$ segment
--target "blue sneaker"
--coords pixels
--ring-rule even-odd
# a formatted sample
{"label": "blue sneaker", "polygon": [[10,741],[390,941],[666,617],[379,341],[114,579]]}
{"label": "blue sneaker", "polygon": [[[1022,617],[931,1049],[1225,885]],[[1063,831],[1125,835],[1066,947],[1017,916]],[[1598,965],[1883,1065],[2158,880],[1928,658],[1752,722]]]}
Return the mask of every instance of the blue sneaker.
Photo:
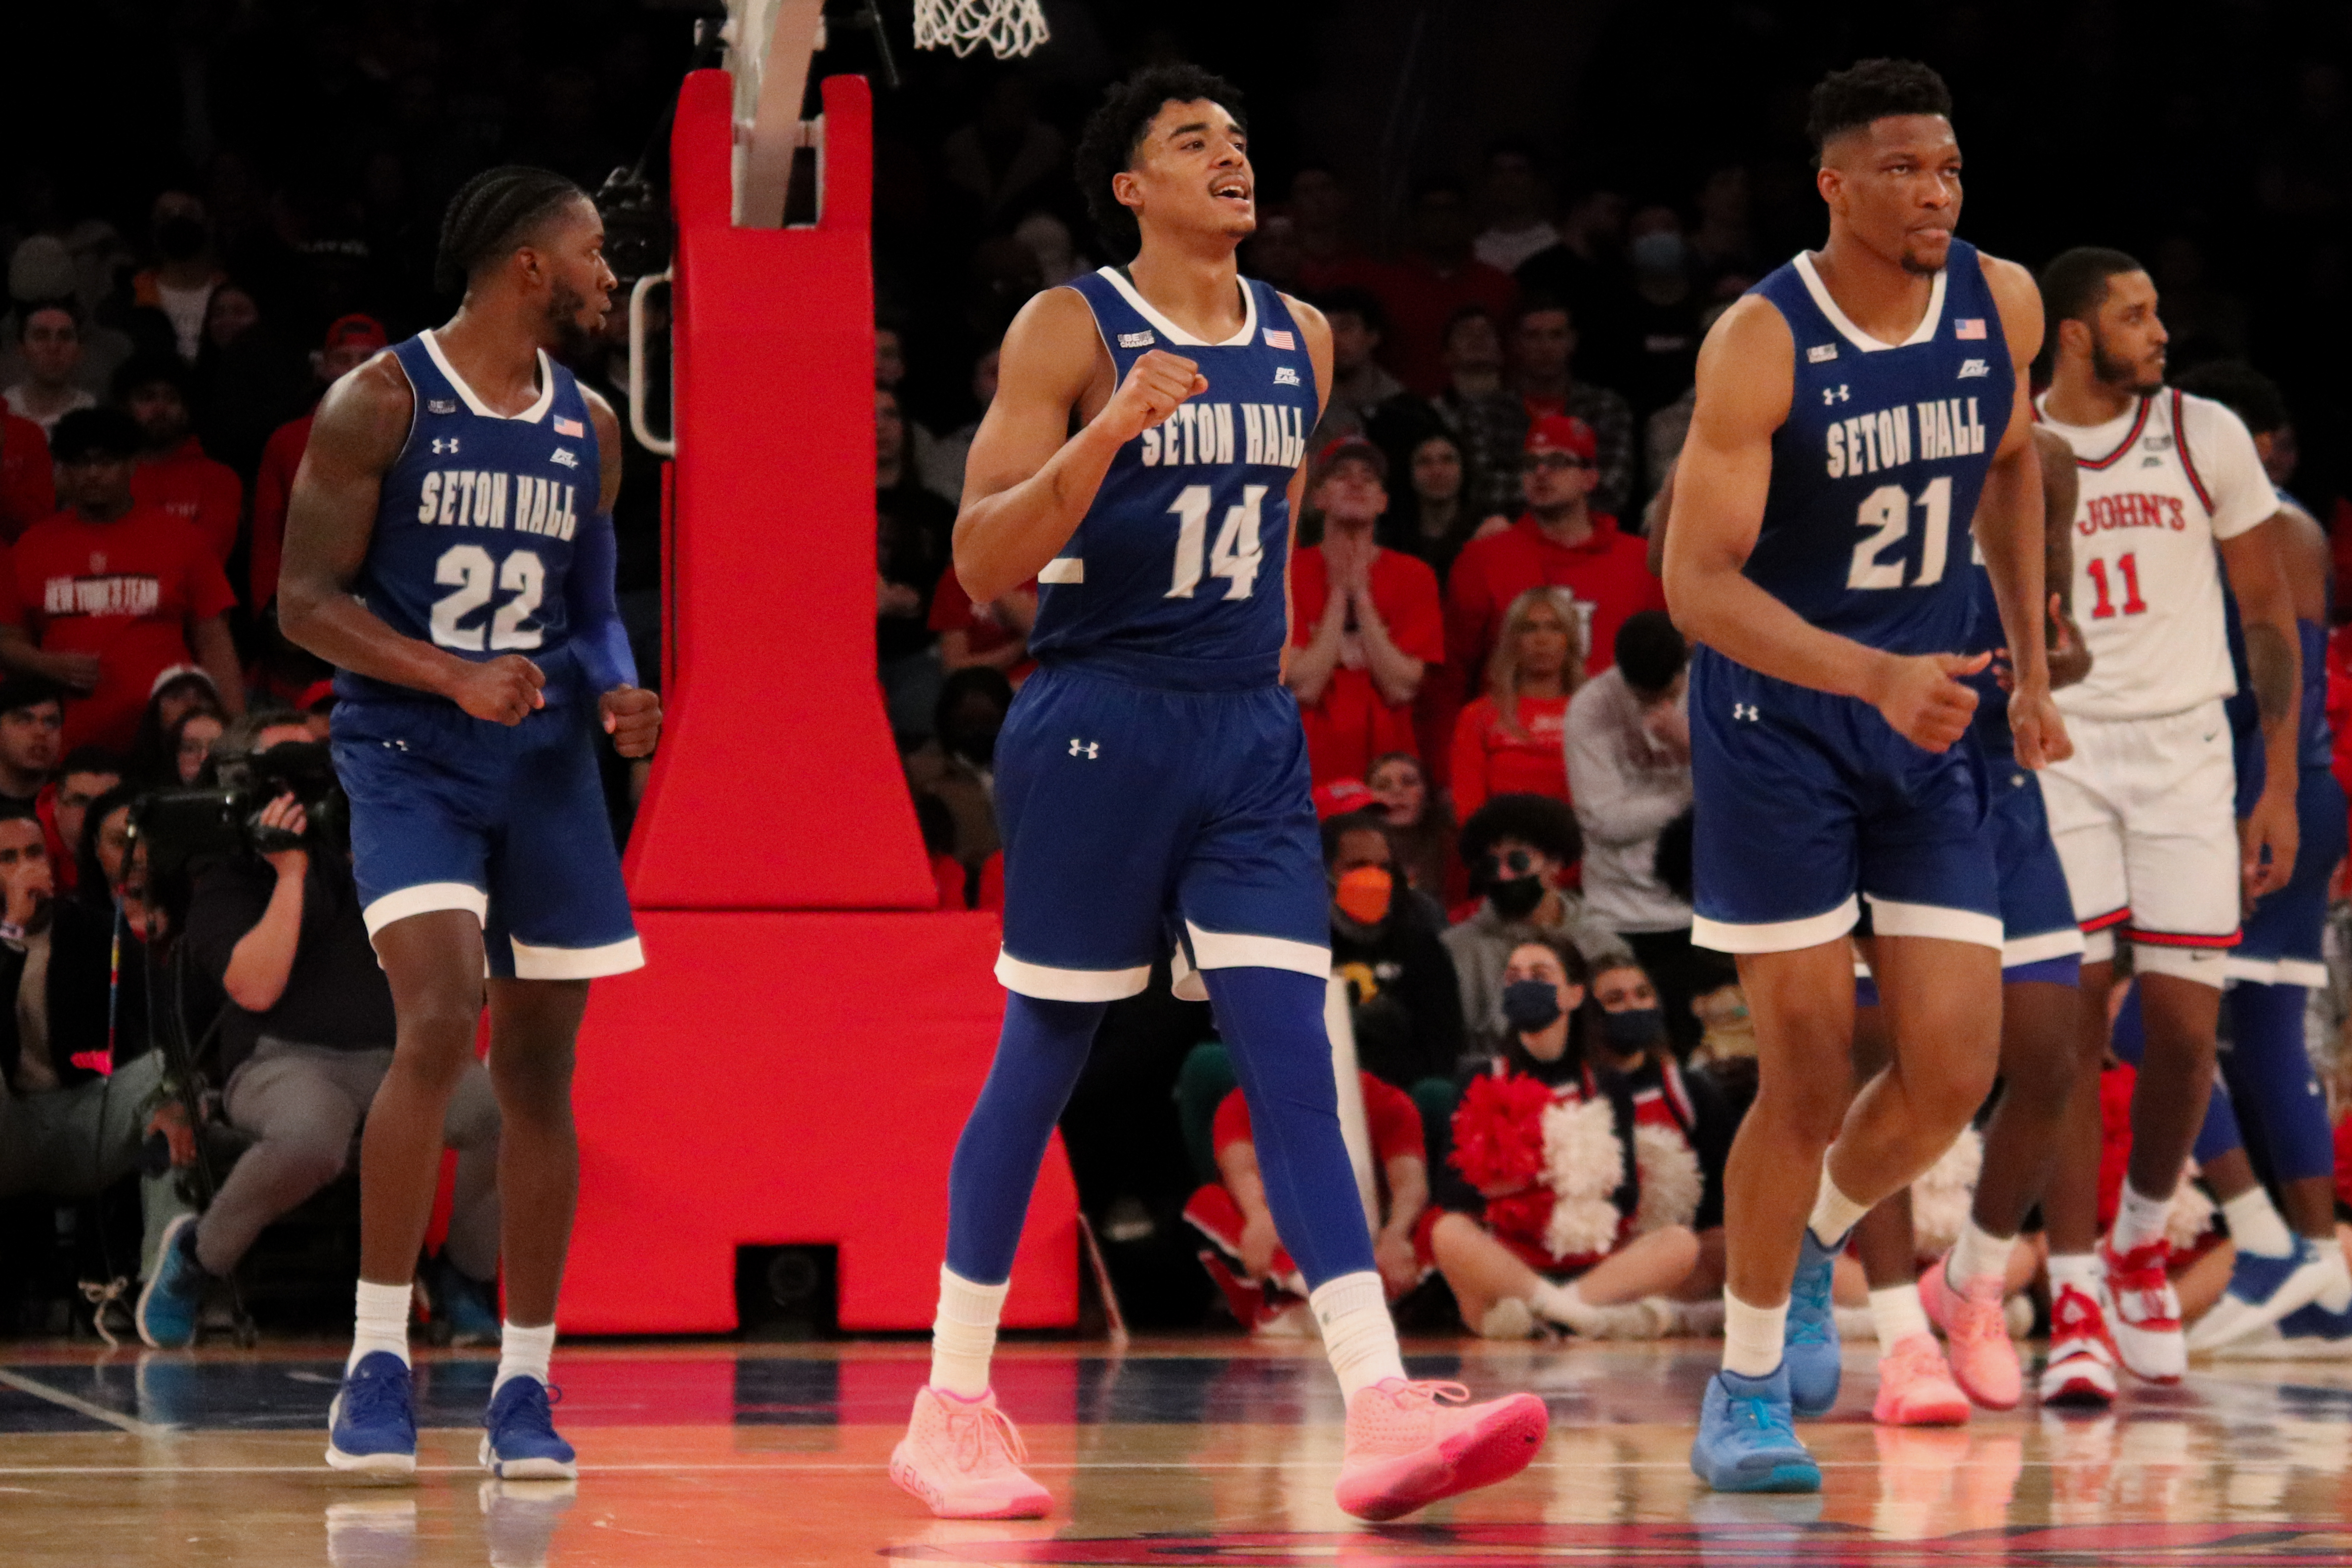
{"label": "blue sneaker", "polygon": [[1784,1365],[1767,1377],[1756,1378],[1721,1370],[1710,1380],[1704,1397],[1699,1429],[1692,1446],[1690,1462],[1695,1473],[1717,1492],[1819,1492],[1822,1482],[1819,1467],[1795,1434],[1791,1422],[1789,1369]]}
{"label": "blue sneaker", "polygon": [[171,1220],[163,1234],[154,1268],[135,1305],[135,1322],[141,1340],[155,1349],[184,1349],[194,1341],[208,1278],[196,1258],[194,1247],[197,1215],[184,1213]]}
{"label": "blue sneaker", "polygon": [[2317,1246],[2310,1238],[2296,1237],[2292,1253],[2279,1258],[2239,1248],[2225,1294],[2187,1334],[2187,1349],[2193,1353],[2211,1352],[2253,1335],[2312,1303],[2334,1278]]}
{"label": "blue sneaker", "polygon": [[578,1476],[575,1449],[557,1435],[552,1426],[551,1405],[561,1396],[534,1376],[518,1374],[495,1391],[484,1422],[487,1430],[480,1447],[480,1462],[493,1476],[505,1480],[571,1479]]}
{"label": "blue sneaker", "polygon": [[1796,1416],[1811,1418],[1828,1413],[1837,1402],[1842,1371],[1842,1347],[1832,1303],[1833,1268],[1841,1247],[1825,1247],[1816,1239],[1808,1224],[1803,1232],[1786,1322],[1784,1361],[1790,1405]]}
{"label": "blue sneaker", "polygon": [[411,1371],[400,1356],[386,1350],[367,1353],[346,1375],[330,1413],[331,1438],[325,1459],[335,1469],[379,1478],[412,1477],[415,1467],[416,1438]]}
{"label": "blue sneaker", "polygon": [[2314,1301],[2285,1316],[2276,1323],[2230,1342],[2212,1353],[2219,1360],[2352,1360],[2352,1309],[2334,1312]]}
{"label": "blue sneaker", "polygon": [[432,1273],[431,1302],[434,1313],[449,1331],[449,1343],[459,1346],[499,1344],[502,1335],[502,1322],[495,1303],[495,1286],[469,1278],[446,1257],[436,1261]]}

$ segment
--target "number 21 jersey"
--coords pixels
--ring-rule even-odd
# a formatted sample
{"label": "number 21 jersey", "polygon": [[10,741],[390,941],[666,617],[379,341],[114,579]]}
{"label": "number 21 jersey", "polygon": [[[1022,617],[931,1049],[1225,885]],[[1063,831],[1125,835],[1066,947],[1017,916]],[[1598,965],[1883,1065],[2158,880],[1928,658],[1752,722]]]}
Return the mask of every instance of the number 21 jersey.
{"label": "number 21 jersey", "polygon": [[[600,450],[585,402],[570,371],[539,354],[539,397],[512,417],[494,413],[457,374],[429,330],[392,349],[414,392],[412,423],[404,448],[383,480],[368,554],[353,590],[368,609],[397,632],[476,661],[518,653],[538,664],[548,679],[544,692],[551,706],[574,695],[581,683],[569,645],[566,590],[575,536],[594,512],[600,491]],[[343,671],[336,679],[339,696],[351,700],[439,701],[426,693]]]}
{"label": "number 21 jersey", "polygon": [[1286,489],[1318,418],[1318,390],[1307,347],[1277,290],[1264,282],[1243,279],[1244,321],[1234,336],[1211,344],[1184,331],[1153,310],[1120,271],[1108,267],[1070,282],[1089,306],[1119,383],[1144,353],[1161,348],[1195,362],[1209,388],[1118,451],[1077,532],[1039,574],[1040,599],[1029,647],[1041,661],[1077,663],[1143,685],[1186,689],[1239,689],[1275,684],[1286,630],[1285,581],[1290,521]]}

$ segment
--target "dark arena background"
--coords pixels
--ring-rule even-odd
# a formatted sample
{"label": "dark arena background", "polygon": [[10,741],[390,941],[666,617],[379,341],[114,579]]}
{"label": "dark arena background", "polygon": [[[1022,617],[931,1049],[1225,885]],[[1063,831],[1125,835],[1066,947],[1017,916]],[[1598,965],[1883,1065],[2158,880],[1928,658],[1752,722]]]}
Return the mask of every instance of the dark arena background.
{"label": "dark arena background", "polygon": [[[2168,1220],[2188,1375],[2091,1410],[2036,1394],[2054,1322],[2038,1209],[2004,1281],[2025,1394],[1962,1425],[1874,1421],[1881,1311],[1856,1260],[1836,1272],[1843,1403],[1801,1428],[1822,1471],[1816,1494],[1711,1494],[1690,1472],[1700,1394],[1716,1370],[1725,1147],[1757,1091],[1756,1030],[1736,968],[1690,940],[1689,718],[1639,720],[1664,768],[1612,809],[1579,769],[1576,694],[1615,680],[1644,626],[1684,650],[1643,537],[1660,529],[1692,418],[1695,364],[1722,310],[1794,255],[1823,243],[1807,95],[1825,74],[1880,56],[1933,67],[1949,89],[1968,192],[1958,232],[2033,272],[2079,246],[2127,252],[2154,286],[2166,376],[2230,404],[2336,569],[2352,564],[2352,6],[2294,0],[1845,5],[1091,0],[96,0],[0,8],[10,131],[0,156],[0,1560],[15,1565],[2352,1563],[2352,1300],[2202,1345],[2282,1210],[2305,1237],[2352,1191],[2284,1168],[2263,1101],[2230,1074],[2244,1008],[2224,1006],[2219,1049],[2243,1148],[2199,1145]],[[1034,584],[975,605],[951,563],[967,454],[997,388],[998,344],[1039,291],[1129,258],[1096,228],[1073,152],[1105,89],[1150,65],[1190,61],[1240,90],[1257,221],[1244,274],[1318,306],[1333,326],[1324,422],[1304,444],[1318,485],[1353,456],[1385,509],[1352,534],[1308,492],[1298,559],[1332,583],[1376,539],[1380,568],[1318,652],[1325,601],[1295,592],[1294,658],[1333,901],[1328,1020],[1340,1105],[1412,1376],[1535,1393],[1549,1435],[1525,1473],[1397,1523],[1358,1523],[1334,1505],[1348,1412],[1286,1254],[1271,1260],[1234,1066],[1166,960],[1110,1008],[1059,1123],[1022,1232],[994,1374],[1046,1517],[937,1520],[889,1478],[908,1404],[927,1380],[951,1156],[998,1043],[1004,873],[992,753],[1038,614]],[[496,1268],[467,1270],[469,1231],[497,1214],[488,1144],[452,1138],[415,1302],[416,1484],[368,1487],[320,1463],[361,1258],[356,1100],[196,1300],[181,1343],[142,1336],[161,1215],[207,1212],[241,1161],[283,1134],[239,1122],[236,1074],[269,1051],[237,943],[274,894],[207,913],[204,853],[264,862],[245,822],[282,787],[325,820],[333,778],[265,768],[241,711],[326,736],[332,671],[280,629],[278,571],[313,411],[330,384],[376,352],[447,321],[435,257],[452,194],[503,163],[555,170],[594,198],[617,286],[564,359],[618,413],[617,610],[663,737],[649,761],[604,751],[604,791],[646,966],[594,984],[572,1080],[582,1177],[551,1379],[577,1480],[498,1480],[476,1460],[499,1323]],[[1617,1239],[1545,1276],[1591,1317],[1553,1321],[1451,1267],[1483,1068],[1523,1047],[1507,984],[1538,926],[1572,947],[1604,1020],[1609,977],[1654,982],[1659,1010],[1584,1103],[1625,1106]],[[137,518],[175,514],[214,546],[164,613],[122,615],[177,651],[130,668],[131,632],[58,633],[103,556],[34,584],[79,500],[86,408],[135,420]],[[2294,1092],[2352,1104],[2352,917],[2326,880],[2324,942],[2270,989],[2300,997]],[[1981,1114],[1912,1194],[1920,1264],[1960,1235],[1985,1142]],[[2133,1128],[2137,1002],[2090,1090],[2103,1102],[2101,1223],[2114,1217]],[[2348,773],[2351,647],[2323,624],[2312,772]],[[1651,1215],[1662,1127],[1690,1168],[1682,1210]],[[373,973],[336,972],[304,1017],[355,1017]],[[1582,453],[1570,522],[1553,526],[1543,452]]]}

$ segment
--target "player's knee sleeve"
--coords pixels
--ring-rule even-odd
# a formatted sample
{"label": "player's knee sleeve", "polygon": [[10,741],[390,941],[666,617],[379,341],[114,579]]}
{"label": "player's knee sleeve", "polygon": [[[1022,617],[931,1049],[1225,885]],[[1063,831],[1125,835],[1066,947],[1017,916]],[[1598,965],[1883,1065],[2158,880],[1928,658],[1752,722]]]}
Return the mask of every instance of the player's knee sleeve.
{"label": "player's knee sleeve", "polygon": [[2306,987],[2237,983],[2226,994],[2231,1023],[2232,1047],[2221,1057],[2223,1073],[2233,1096],[2245,1106],[2247,1120],[2259,1128],[2273,1177],[2281,1181],[2333,1176],[2334,1148],[2325,1097],[2312,1068],[2303,1036]]}
{"label": "player's knee sleeve", "polygon": [[1248,967],[1211,969],[1202,973],[1247,1102],[1259,1167],[1278,1233],[1311,1289],[1334,1278],[1375,1268],[1362,1204],[1339,1122],[1334,1069],[1323,1017],[1327,983],[1318,977],[1285,970]]}
{"label": "player's knee sleeve", "polygon": [[950,1169],[948,1266],[960,1278],[980,1284],[1003,1284],[1009,1277],[1034,1185],[1051,1134],[1084,1066],[1105,1009],[1105,1004],[1046,1001],[1010,993],[1001,1038],[986,1081],[958,1141]]}

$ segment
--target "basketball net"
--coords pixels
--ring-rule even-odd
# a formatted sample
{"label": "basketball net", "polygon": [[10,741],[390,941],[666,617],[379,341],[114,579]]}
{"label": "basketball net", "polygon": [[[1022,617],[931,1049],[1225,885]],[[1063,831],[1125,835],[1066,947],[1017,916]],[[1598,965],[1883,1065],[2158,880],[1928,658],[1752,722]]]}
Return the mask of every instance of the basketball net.
{"label": "basketball net", "polygon": [[958,58],[968,57],[985,42],[998,59],[1026,56],[1046,42],[1050,33],[1038,0],[914,0],[913,38],[916,48],[949,47]]}

